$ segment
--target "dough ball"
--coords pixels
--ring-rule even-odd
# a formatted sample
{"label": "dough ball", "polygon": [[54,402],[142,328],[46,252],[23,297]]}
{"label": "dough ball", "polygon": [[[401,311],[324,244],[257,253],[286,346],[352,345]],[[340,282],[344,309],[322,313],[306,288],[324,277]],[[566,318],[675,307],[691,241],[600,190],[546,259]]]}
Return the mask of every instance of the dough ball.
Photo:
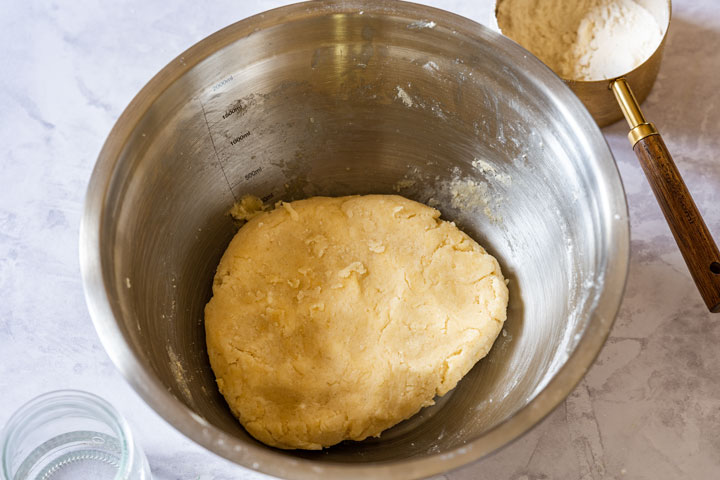
{"label": "dough ball", "polygon": [[213,297],[204,310],[209,358],[220,389],[231,409],[249,433],[266,444],[283,449],[320,449],[345,440],[364,440],[408,418],[450,390],[491,347],[505,321],[508,291],[497,261],[453,224],[439,219],[439,211],[399,196],[372,195],[335,198],[317,197],[278,205],[274,210],[253,216],[236,234],[222,258],[213,282]]}

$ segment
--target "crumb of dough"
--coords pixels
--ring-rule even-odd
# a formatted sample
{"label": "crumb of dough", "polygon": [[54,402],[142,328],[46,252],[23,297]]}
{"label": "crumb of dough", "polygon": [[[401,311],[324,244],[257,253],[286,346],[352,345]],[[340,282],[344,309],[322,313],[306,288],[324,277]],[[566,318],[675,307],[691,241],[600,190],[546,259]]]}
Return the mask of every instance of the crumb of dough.
{"label": "crumb of dough", "polygon": [[229,213],[236,221],[246,221],[252,219],[264,210],[264,205],[261,199],[252,195],[246,195],[241,198],[240,202],[235,203],[231,208]]}

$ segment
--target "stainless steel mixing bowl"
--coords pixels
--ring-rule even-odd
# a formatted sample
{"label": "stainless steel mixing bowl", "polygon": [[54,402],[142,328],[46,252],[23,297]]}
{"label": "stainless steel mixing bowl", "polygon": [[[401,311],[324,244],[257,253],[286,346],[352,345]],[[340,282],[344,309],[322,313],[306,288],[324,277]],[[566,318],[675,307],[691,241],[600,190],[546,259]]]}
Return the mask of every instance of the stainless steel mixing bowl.
{"label": "stainless steel mixing bowl", "polygon": [[[119,119],[102,150],[89,187],[81,234],[82,269],[89,307],[99,335],[111,358],[136,390],[166,420],[197,443],[243,466],[286,478],[417,478],[448,470],[483,457],[523,434],[560,403],[584,374],[601,347],[615,318],[625,283],[629,248],[627,210],[623,191],[613,158],[595,122],[572,92],[549,69],[512,42],[471,21],[443,11],[407,3],[345,1],[296,4],[243,20],[205,39],[169,64],[142,90]],[[496,255],[510,281],[511,298],[506,329],[490,353],[445,398],[376,439],[340,445],[321,452],[281,451],[266,447],[250,438],[231,414],[216,387],[205,349],[203,309],[211,294],[212,277],[220,257],[237,228],[227,213],[234,201],[244,194],[256,194],[268,203],[315,195],[341,195],[365,193],[399,193],[437,207]]]}

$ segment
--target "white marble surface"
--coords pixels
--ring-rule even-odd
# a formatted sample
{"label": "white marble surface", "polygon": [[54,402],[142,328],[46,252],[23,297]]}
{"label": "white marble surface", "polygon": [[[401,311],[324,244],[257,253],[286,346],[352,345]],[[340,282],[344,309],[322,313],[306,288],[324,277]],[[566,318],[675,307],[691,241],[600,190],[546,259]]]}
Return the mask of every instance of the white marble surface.
{"label": "white marble surface", "polygon": [[[94,392],[113,402],[129,420],[147,454],[156,479],[259,479],[268,477],[237,467],[191,443],[157,416],[120,377],[98,341],[85,306],[79,273],[77,236],[85,189],[100,146],[122,109],[151,76],[187,47],[231,22],[286,2],[220,0],[212,2],[131,0],[123,2],[3,1],[0,7],[0,426],[20,404],[40,393],[58,388],[78,388]],[[632,258],[627,294],[611,336],[593,368],[570,397],[538,427],[504,450],[483,461],[440,477],[452,480],[479,479],[708,479],[720,476],[720,315],[707,314],[625,136],[625,124],[619,123],[603,130],[619,165],[628,194],[632,225]],[[659,79],[645,106],[646,114],[659,126],[715,238],[720,238],[720,4],[717,0],[676,0],[674,18]],[[439,0],[426,2],[480,21],[486,20],[489,2]]]}

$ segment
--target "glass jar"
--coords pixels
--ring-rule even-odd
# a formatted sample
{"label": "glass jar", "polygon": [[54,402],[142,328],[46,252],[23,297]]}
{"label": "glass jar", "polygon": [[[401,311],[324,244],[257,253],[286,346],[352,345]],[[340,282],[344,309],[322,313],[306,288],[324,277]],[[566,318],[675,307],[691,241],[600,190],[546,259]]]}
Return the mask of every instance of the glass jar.
{"label": "glass jar", "polygon": [[0,476],[5,480],[107,480],[150,480],[151,476],[146,457],[135,441],[127,423],[114,407],[100,397],[86,392],[71,390],[62,390],[44,394],[30,401],[13,414],[0,435]]}

